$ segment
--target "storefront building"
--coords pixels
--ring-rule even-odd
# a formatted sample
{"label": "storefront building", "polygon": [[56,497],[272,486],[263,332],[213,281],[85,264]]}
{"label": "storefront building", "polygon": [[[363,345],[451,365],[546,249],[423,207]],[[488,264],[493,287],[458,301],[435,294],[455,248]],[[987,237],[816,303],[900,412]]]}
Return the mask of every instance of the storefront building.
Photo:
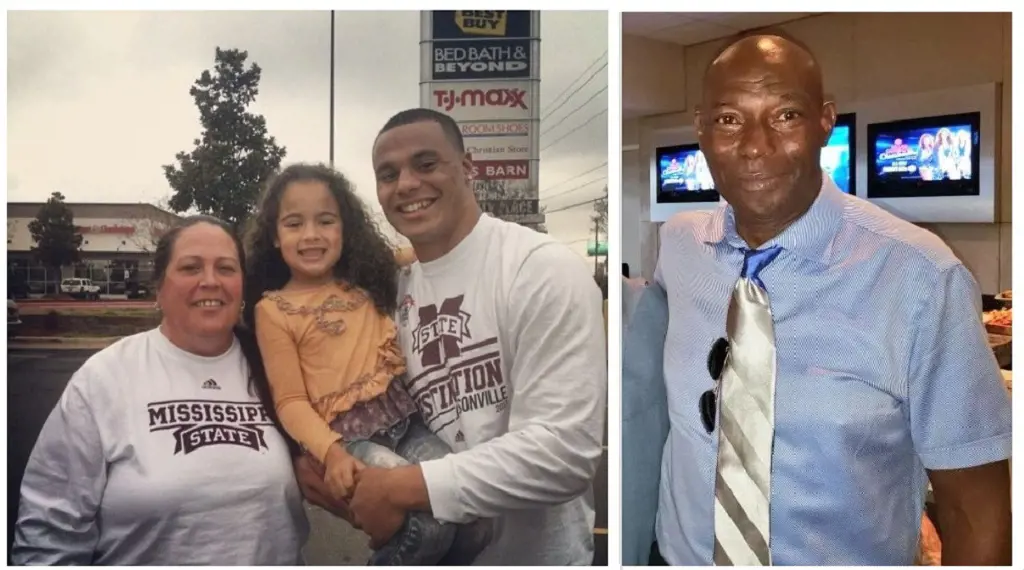
{"label": "storefront building", "polygon": [[34,244],[29,227],[44,204],[40,202],[9,202],[7,224],[8,280],[10,289],[20,296],[52,292],[62,278],[78,277],[91,279],[106,294],[120,294],[129,283],[148,283],[152,273],[152,257],[156,243],[163,231],[178,221],[180,217],[150,204],[100,203],[67,203],[68,207],[72,210],[75,224],[83,238],[80,250],[80,263],[64,267],[58,276],[52,268],[44,267],[34,257],[31,251]]}

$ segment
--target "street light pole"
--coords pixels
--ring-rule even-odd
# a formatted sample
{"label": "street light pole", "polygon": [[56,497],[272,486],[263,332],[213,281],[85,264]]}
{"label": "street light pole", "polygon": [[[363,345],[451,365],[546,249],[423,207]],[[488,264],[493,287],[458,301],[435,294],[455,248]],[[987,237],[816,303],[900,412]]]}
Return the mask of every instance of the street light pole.
{"label": "street light pole", "polygon": [[333,169],[334,163],[334,133],[335,129],[334,125],[335,87],[335,11],[331,9],[330,42],[330,106],[329,119],[330,125],[329,146],[329,164]]}

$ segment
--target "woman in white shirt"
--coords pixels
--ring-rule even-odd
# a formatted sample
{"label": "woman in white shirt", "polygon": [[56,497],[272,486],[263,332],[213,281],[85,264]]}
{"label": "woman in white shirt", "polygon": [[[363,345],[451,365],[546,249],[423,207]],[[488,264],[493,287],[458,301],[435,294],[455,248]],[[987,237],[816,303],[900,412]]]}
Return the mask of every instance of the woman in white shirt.
{"label": "woman in white shirt", "polygon": [[279,432],[264,386],[253,381],[245,354],[257,349],[250,333],[236,329],[241,309],[244,251],[225,223],[209,217],[193,217],[163,236],[155,254],[158,307],[163,317],[158,328],[126,338],[94,355],[74,374],[36,442],[24,476],[12,555],[14,564],[191,565],[293,565],[302,563],[301,550],[309,530],[292,467],[290,444]]}

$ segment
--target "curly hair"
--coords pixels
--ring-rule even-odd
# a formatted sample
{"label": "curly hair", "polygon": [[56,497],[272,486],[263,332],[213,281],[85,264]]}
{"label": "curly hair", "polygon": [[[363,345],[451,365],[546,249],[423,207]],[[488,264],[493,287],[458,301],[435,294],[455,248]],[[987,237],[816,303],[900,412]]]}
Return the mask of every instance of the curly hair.
{"label": "curly hair", "polygon": [[386,315],[392,314],[397,306],[397,277],[399,268],[394,251],[363,203],[355,193],[349,180],[337,171],[323,164],[295,164],[286,168],[272,180],[261,198],[257,214],[251,221],[246,238],[247,255],[244,320],[250,327],[254,327],[254,309],[265,292],[282,289],[291,277],[291,271],[285,262],[279,249],[274,245],[282,196],[291,183],[316,181],[324,183],[338,204],[342,223],[342,255],[333,268],[334,276],[366,291],[379,311]]}

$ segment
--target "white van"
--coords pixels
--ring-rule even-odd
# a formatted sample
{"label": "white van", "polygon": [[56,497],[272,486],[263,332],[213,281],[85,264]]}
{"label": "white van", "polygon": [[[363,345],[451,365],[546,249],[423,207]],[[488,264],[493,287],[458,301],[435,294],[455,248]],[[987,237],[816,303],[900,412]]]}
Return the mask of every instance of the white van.
{"label": "white van", "polygon": [[67,278],[62,281],[60,287],[61,293],[71,295],[72,297],[96,300],[100,298],[99,292],[100,290],[99,286],[93,284],[90,279],[82,278]]}

